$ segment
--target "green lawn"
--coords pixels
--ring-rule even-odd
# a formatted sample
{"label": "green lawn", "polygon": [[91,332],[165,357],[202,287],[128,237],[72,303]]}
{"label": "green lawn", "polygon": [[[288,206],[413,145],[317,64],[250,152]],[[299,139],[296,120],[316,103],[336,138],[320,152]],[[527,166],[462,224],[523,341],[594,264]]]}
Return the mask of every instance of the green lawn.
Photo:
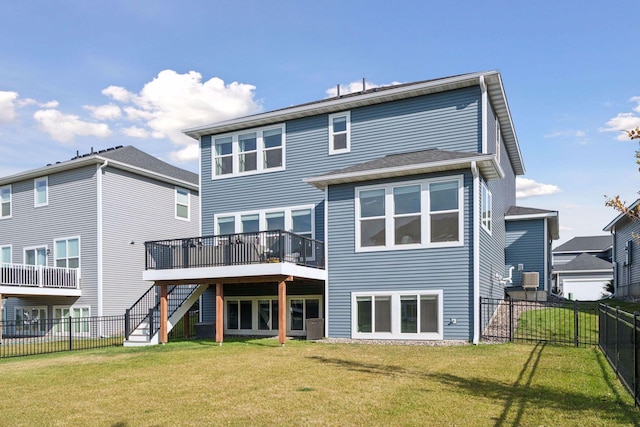
{"label": "green lawn", "polygon": [[[515,339],[549,340],[573,345],[575,337],[575,313],[573,308],[569,303],[566,307],[549,308],[530,310],[522,313],[518,321],[518,326],[514,335]],[[594,345],[598,343],[599,332],[597,305],[586,305],[582,303],[582,309],[577,311],[578,319],[578,340],[580,345]]]}
{"label": "green lawn", "polygon": [[274,338],[228,342],[220,347],[209,341],[181,342],[146,348],[117,348],[0,360],[0,411],[3,421],[13,425],[146,426],[155,425],[448,425],[476,426],[547,425],[640,425],[640,415],[598,349],[508,344],[454,347],[336,344],[289,341],[281,348]]}

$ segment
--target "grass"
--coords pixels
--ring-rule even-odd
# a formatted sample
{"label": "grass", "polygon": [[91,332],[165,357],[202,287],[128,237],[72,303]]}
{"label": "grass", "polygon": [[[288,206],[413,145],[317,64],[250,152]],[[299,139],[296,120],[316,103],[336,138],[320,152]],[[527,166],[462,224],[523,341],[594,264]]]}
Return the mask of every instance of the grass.
{"label": "grass", "polygon": [[510,344],[454,347],[335,344],[289,341],[281,348],[273,338],[227,342],[221,347],[210,341],[181,342],[146,348],[118,348],[0,360],[0,414],[13,425],[106,425],[110,426],[193,425],[471,425],[477,426],[538,425],[640,425],[640,414],[599,351],[595,349]]}
{"label": "grass", "polygon": [[[515,332],[515,339],[532,339],[536,340],[540,339],[551,340],[557,342],[562,342],[573,345],[575,334],[575,314],[572,306],[565,307],[549,308],[530,310],[522,313],[518,321],[518,326]],[[578,338],[580,345],[597,345],[599,329],[597,305],[587,306],[582,303],[582,308],[578,312]]]}

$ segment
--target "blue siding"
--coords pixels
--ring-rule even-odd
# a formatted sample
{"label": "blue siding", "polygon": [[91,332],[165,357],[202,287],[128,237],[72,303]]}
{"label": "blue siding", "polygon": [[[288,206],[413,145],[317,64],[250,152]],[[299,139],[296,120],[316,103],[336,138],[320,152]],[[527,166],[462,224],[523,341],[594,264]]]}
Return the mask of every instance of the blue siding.
{"label": "blue siding", "polygon": [[542,288],[544,281],[544,268],[545,264],[544,251],[545,244],[544,227],[544,223],[545,219],[529,219],[531,220],[509,221],[506,224],[506,257],[507,271],[511,266],[515,266],[513,274],[513,286],[521,286],[521,272],[517,271],[518,264],[524,264],[524,272],[538,272],[540,282],[538,287]]}
{"label": "blue siding", "polygon": [[[615,233],[613,234],[614,256],[613,262],[617,265],[615,272],[617,285],[616,296],[620,297],[633,296],[640,296],[640,246],[637,239],[631,233],[640,234],[640,222],[636,221],[630,221],[624,218],[615,226]],[[626,255],[625,244],[630,241],[631,243],[631,266],[625,265]]]}
{"label": "blue siding", "polygon": [[[459,247],[355,253],[355,225],[354,198],[356,185],[351,184],[329,187],[329,244],[328,261],[329,323],[328,334],[332,337],[351,337],[351,293],[365,291],[426,290],[444,290],[444,339],[472,339],[472,247],[470,196],[472,192],[472,178],[469,172],[464,173],[464,245]],[[380,183],[409,181],[406,178],[374,182]],[[456,325],[446,325],[451,317],[457,320]],[[422,179],[443,175],[416,176],[414,179]]]}

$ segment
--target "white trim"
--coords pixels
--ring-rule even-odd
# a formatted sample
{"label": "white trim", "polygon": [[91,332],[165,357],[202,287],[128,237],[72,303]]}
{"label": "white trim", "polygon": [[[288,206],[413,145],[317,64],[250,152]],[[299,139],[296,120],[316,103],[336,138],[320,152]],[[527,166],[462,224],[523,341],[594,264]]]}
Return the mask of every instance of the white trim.
{"label": "white trim", "polygon": [[[436,290],[405,290],[361,292],[351,292],[351,337],[355,339],[396,339],[419,340],[443,340],[443,321],[444,317],[443,308],[443,289]],[[420,296],[432,296],[434,295],[438,297],[438,332],[401,333],[401,329],[400,296],[417,296],[418,300],[418,326],[420,317]],[[378,296],[389,296],[391,299],[390,303],[391,307],[391,332],[373,332],[369,333],[365,332],[357,332],[357,323],[358,319],[357,302],[357,297],[375,297]],[[375,323],[374,308],[375,305],[372,301],[372,330]]]}
{"label": "white trim", "polygon": [[[185,221],[191,221],[191,202],[190,198],[191,194],[190,190],[179,186],[175,186],[174,196],[175,200],[174,207],[174,211],[175,219]],[[185,192],[187,197],[187,201],[186,205],[182,203],[180,203],[178,199],[178,195],[181,190]],[[186,206],[187,210],[187,217],[185,218],[178,215],[178,206]]]}
{"label": "white trim", "polygon": [[[56,242],[66,242],[66,248],[67,252],[68,252],[68,244],[69,240],[73,240],[78,239],[78,265],[77,269],[81,272],[82,263],[81,265],[82,260],[81,253],[81,238],[78,234],[77,236],[73,236],[60,238],[55,238],[53,241],[53,266],[57,267],[58,254],[57,253],[57,247]],[[68,253],[67,255],[64,259],[68,262],[69,258]],[[64,268],[71,268],[67,264]]]}
{"label": "white trim", "polygon": [[[330,114],[328,117],[328,129],[329,133],[328,150],[329,155],[348,153],[351,151],[351,122],[350,111],[345,111],[338,113]],[[339,132],[339,134],[346,133],[346,148],[340,149],[334,149],[334,137],[336,134],[333,129],[333,119],[341,117],[346,117],[346,131],[342,132]]]}
{"label": "white trim", "polygon": [[0,263],[2,263],[1,254],[2,256],[2,250],[6,248],[9,248],[9,261],[7,262],[11,264],[13,259],[13,253],[12,244],[8,244],[4,245],[0,245]]}
{"label": "white trim", "polygon": [[496,118],[496,132],[495,151],[497,162],[500,163],[501,147],[502,142],[501,131],[500,125],[498,119]]}
{"label": "white trim", "polygon": [[547,213],[528,214],[524,215],[507,215],[503,218],[506,220],[522,220],[533,219],[548,218],[557,217],[559,213],[555,212],[551,212]]}
{"label": "white trim", "polygon": [[[354,206],[355,218],[355,252],[375,252],[393,250],[407,250],[421,248],[456,247],[464,245],[464,178],[462,174],[442,177],[363,186],[355,188]],[[458,241],[431,242],[431,234],[430,185],[442,182],[456,182],[458,187],[458,209],[433,212],[434,214],[458,212]],[[411,216],[420,216],[421,232],[420,243],[395,244],[394,208],[393,189],[408,186],[420,186],[420,212],[406,215]],[[375,246],[361,246],[361,227],[360,194],[365,191],[384,190],[385,204],[385,215],[377,219],[385,219],[385,245]]]}
{"label": "white trim", "polygon": [[7,184],[9,185],[0,186],[0,192],[4,189],[8,188],[9,190],[9,215],[7,216],[2,216],[1,210],[2,208],[2,203],[3,203],[0,199],[0,220],[12,218],[13,206],[12,196],[13,194],[12,188],[12,184]]}
{"label": "white trim", "polygon": [[[48,179],[48,175],[43,177],[33,178],[34,201],[34,207],[40,207],[48,205],[49,198],[49,194],[48,190],[49,188]],[[44,190],[45,197],[45,201],[41,203],[38,202],[38,197],[37,184],[42,181],[46,182],[45,183]]]}
{"label": "white trim", "polygon": [[613,266],[611,269],[607,269],[587,270],[566,270],[552,271],[552,274],[575,274],[579,273],[583,274],[600,273],[612,273],[613,269]]}
{"label": "white trim", "polygon": [[327,280],[327,275],[326,271],[321,269],[302,266],[288,262],[282,262],[278,263],[269,263],[231,266],[205,267],[196,268],[157,270],[145,270],[142,275],[143,280],[148,281],[164,281],[191,280],[244,277],[277,276],[291,276],[299,278],[315,279],[320,280]]}
{"label": "white trim", "polygon": [[[492,235],[493,223],[493,217],[492,219],[493,211],[492,194],[487,185],[483,180],[481,183],[481,190],[480,213],[480,219],[482,228],[490,235]],[[484,214],[484,210],[487,204],[489,207],[487,218],[485,218]],[[485,193],[487,197],[488,200],[485,200]]]}
{"label": "white trim", "polygon": [[480,179],[477,167],[474,163],[471,168],[473,176],[473,219],[473,292],[472,296],[473,304],[473,317],[472,322],[473,326],[473,344],[478,344],[480,337],[480,324],[479,320],[480,312],[480,241],[479,237],[480,233],[480,221],[482,213],[474,206],[477,206],[480,194],[479,184]]}
{"label": "white trim", "polygon": [[481,89],[482,117],[481,116],[482,124],[482,152],[487,154],[488,126],[488,96],[486,83],[483,74],[479,78],[479,85]]}
{"label": "white trim", "polygon": [[[203,225],[202,204],[201,192],[202,184],[202,165],[203,157],[204,156],[200,155],[198,165],[199,168],[198,173],[198,204],[199,212],[198,210],[199,232],[200,237],[203,235],[202,226]],[[199,142],[200,149],[199,152],[202,153],[202,142],[200,137]],[[200,316],[202,316],[202,310],[200,310]],[[202,307],[202,305],[199,306]],[[202,321],[202,319],[199,320]]]}
{"label": "white trim", "polygon": [[106,168],[110,163],[110,161],[106,161],[96,168],[97,201],[97,249],[96,247],[97,256],[97,316],[103,316],[103,303],[104,299],[103,294],[103,275],[104,271],[103,260],[103,181],[103,173],[106,173]]}
{"label": "white trim", "polygon": [[[284,123],[280,124],[248,129],[244,129],[230,133],[211,135],[211,179],[215,180],[220,179],[226,179],[236,177],[275,172],[286,170],[286,127]],[[282,165],[278,167],[265,168],[264,163],[264,154],[268,151],[276,150],[279,148],[274,148],[268,149],[264,147],[264,139],[263,135],[265,131],[279,129],[281,130],[281,147],[280,145]],[[252,150],[256,155],[256,170],[240,172],[240,155],[239,136],[250,133],[256,133],[256,150]],[[216,139],[231,138],[232,149],[231,153],[219,157],[232,157],[232,172],[227,174],[216,175]]]}
{"label": "white trim", "polygon": [[320,189],[332,184],[367,181],[375,179],[379,179],[454,170],[468,168],[475,162],[479,167],[483,176],[487,179],[501,179],[505,177],[504,172],[493,154],[487,154],[475,155],[465,158],[447,160],[385,168],[318,176],[303,179],[303,181]]}
{"label": "white trim", "polygon": [[315,240],[315,205],[311,204],[306,205],[290,206],[285,207],[271,208],[260,210],[254,210],[223,213],[218,213],[214,214],[214,234],[219,235],[218,219],[221,217],[234,217],[234,233],[242,233],[242,217],[250,215],[259,215],[259,231],[267,231],[266,214],[271,213],[282,212],[284,215],[284,223],[285,231],[292,231],[293,223],[292,216],[292,212],[303,210],[310,210],[311,220],[311,238]]}
{"label": "white trim", "polygon": [[544,272],[543,289],[549,292],[548,283],[548,270],[551,260],[549,257],[549,249],[550,243],[552,239],[550,237],[548,233],[548,220],[544,220]]}

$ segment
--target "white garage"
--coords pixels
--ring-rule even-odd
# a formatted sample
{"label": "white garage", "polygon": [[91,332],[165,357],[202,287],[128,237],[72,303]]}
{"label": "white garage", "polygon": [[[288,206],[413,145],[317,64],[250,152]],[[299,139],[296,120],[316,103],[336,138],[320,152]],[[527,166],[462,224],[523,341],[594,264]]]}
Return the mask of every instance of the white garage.
{"label": "white garage", "polygon": [[610,295],[605,289],[608,282],[600,279],[586,280],[566,279],[562,281],[562,296],[572,300],[587,301],[598,300]]}

